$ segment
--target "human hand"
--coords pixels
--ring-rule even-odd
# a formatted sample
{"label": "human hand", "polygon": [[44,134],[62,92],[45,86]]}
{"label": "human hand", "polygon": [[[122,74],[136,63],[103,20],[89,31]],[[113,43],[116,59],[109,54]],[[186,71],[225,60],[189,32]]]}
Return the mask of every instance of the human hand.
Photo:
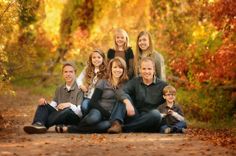
{"label": "human hand", "polygon": [[135,115],[135,111],[133,106],[129,100],[127,99],[125,99],[124,102],[126,107],[127,115],[130,116],[134,116]]}
{"label": "human hand", "polygon": [[71,106],[71,103],[67,102],[68,103],[61,103],[57,105],[57,109],[60,110],[62,110]]}
{"label": "human hand", "polygon": [[47,103],[47,102],[45,98],[40,98],[38,101],[39,105],[46,105]]}
{"label": "human hand", "polygon": [[81,85],[80,87],[83,92],[85,93],[89,90],[88,89],[85,85]]}
{"label": "human hand", "polygon": [[169,109],[167,113],[168,114],[173,115],[173,113],[174,111],[170,109]]}
{"label": "human hand", "polygon": [[168,114],[165,113],[161,113],[161,116],[164,117]]}

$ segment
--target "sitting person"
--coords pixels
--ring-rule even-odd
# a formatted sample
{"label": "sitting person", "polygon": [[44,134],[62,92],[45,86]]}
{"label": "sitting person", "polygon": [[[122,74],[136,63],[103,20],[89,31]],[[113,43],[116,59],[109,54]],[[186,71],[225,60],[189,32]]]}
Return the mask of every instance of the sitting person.
{"label": "sitting person", "polygon": [[112,114],[111,119],[112,123],[112,127],[108,129],[108,133],[119,133],[123,131],[128,132],[154,132],[158,131],[159,126],[161,122],[161,117],[160,113],[156,108],[160,105],[166,101],[163,98],[162,89],[168,84],[155,76],[155,63],[153,59],[149,57],[144,57],[141,61],[140,71],[141,77],[134,78],[126,83],[122,89],[117,92],[117,98],[122,103],[117,104],[116,108]]}
{"label": "sitting person", "polygon": [[96,49],[92,51],[92,52],[89,56],[89,61],[88,59],[87,65],[76,80],[77,83],[79,88],[84,92],[84,99],[81,105],[81,108],[84,116],[85,115],[89,112],[88,111],[89,107],[91,98],[94,92],[96,84],[97,84],[98,80],[99,80],[105,77],[106,73],[106,62],[105,55],[102,50],[98,49]]}
{"label": "sitting person", "polygon": [[111,125],[109,120],[112,113],[114,107],[117,102],[116,95],[116,91],[128,80],[126,64],[124,60],[120,57],[116,57],[113,59],[111,59],[108,65],[108,74],[106,79],[102,79],[97,82],[93,95],[90,101],[90,110],[88,114],[81,120],[78,126],[72,125],[67,127],[65,126],[61,127],[62,132],[77,133],[102,133],[107,131],[107,130]]}
{"label": "sitting person", "polygon": [[54,97],[51,103],[47,103],[47,101],[43,98],[39,99],[39,104],[35,113],[34,119],[33,120],[32,125],[24,126],[24,128],[23,128],[26,133],[31,134],[46,133],[48,128],[49,128],[54,125],[58,125],[62,124],[69,125],[74,124],[78,124],[82,116],[81,107],[81,103],[83,99],[83,93],[78,87],[75,80],[76,78],[76,68],[74,64],[69,62],[67,62],[63,64],[62,71],[63,77],[65,81],[65,83],[56,90]]}
{"label": "sitting person", "polygon": [[181,108],[177,103],[176,105],[175,98],[176,90],[173,86],[167,85],[163,90],[163,96],[166,101],[167,102],[163,104],[158,107],[159,112],[160,111],[162,118],[162,125],[160,129],[160,132],[163,133],[185,133],[186,129],[186,122],[184,121],[183,112]]}

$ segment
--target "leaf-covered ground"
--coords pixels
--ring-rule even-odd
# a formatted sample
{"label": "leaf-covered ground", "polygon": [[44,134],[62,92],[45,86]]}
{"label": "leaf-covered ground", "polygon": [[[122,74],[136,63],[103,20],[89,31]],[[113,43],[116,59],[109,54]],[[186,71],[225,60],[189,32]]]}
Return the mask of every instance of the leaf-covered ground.
{"label": "leaf-covered ground", "polygon": [[227,155],[231,156],[236,155],[236,138],[232,134],[232,130],[228,129],[217,131],[212,131],[204,129],[189,128],[187,134],[171,134],[167,135],[155,133],[125,133],[112,135],[106,134],[58,134],[54,132],[54,127],[50,128],[48,134],[34,135],[29,135],[24,133],[22,129],[23,125],[28,124],[31,122],[35,109],[36,102],[39,97],[40,96],[32,95],[27,91],[21,91],[23,90],[17,92],[17,97],[5,96],[0,96],[0,155],[87,155],[110,155],[114,156],[119,155],[163,155],[213,155],[218,156]]}

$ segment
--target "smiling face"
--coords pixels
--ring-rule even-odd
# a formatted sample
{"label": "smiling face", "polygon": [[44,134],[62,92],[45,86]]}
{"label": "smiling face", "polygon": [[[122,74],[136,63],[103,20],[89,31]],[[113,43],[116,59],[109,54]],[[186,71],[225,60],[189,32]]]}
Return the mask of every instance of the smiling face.
{"label": "smiling face", "polygon": [[124,46],[126,42],[126,38],[124,34],[120,32],[116,34],[115,38],[115,42],[118,47],[123,47]]}
{"label": "smiling face", "polygon": [[166,101],[167,103],[172,104],[174,103],[175,99],[176,98],[175,93],[168,92],[164,95],[163,96],[163,97]]}
{"label": "smiling face", "polygon": [[65,67],[64,65],[63,72],[63,77],[66,82],[67,85],[71,85],[74,81],[76,76],[75,71],[75,70],[72,66],[66,65]]}
{"label": "smiling face", "polygon": [[148,35],[147,34],[143,34],[145,35],[140,36],[138,40],[138,44],[139,48],[143,51],[145,51],[149,48],[150,44]]}
{"label": "smiling face", "polygon": [[118,81],[123,74],[124,70],[121,66],[121,65],[114,61],[112,64],[112,66],[111,70],[113,79],[118,79]]}
{"label": "smiling face", "polygon": [[153,82],[153,79],[155,71],[154,63],[150,60],[146,60],[141,62],[140,72],[143,79],[144,83],[146,82],[149,83]]}
{"label": "smiling face", "polygon": [[95,67],[95,68],[100,66],[103,62],[103,57],[97,52],[93,52],[91,57],[92,63]]}

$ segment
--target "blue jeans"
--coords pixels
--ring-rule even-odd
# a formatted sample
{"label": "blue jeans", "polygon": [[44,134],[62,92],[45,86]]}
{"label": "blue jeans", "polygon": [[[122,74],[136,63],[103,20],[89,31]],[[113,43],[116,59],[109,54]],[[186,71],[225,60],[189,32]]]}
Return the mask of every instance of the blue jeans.
{"label": "blue jeans", "polygon": [[90,105],[90,99],[86,98],[84,98],[83,102],[82,100],[81,108],[83,115],[84,116],[88,114]]}
{"label": "blue jeans", "polygon": [[111,115],[111,121],[119,120],[123,124],[123,131],[126,132],[156,132],[160,129],[159,128],[161,121],[161,116],[159,111],[155,109],[156,110],[151,110],[148,112],[141,112],[139,113],[135,108],[135,115],[130,117],[128,116],[127,115],[125,104],[118,102],[115,107]]}
{"label": "blue jeans", "polygon": [[177,123],[173,125],[168,125],[170,126],[166,125],[166,124],[161,126],[160,131],[162,133],[164,133],[164,130],[167,128],[171,128],[171,133],[182,133],[182,128],[187,128],[186,122],[184,121],[181,121],[177,122]]}
{"label": "blue jeans", "polygon": [[70,108],[67,108],[63,110],[58,111],[48,104],[40,106],[37,107],[33,121],[33,124],[37,122],[39,122],[46,126],[48,128],[54,125],[64,124],[65,125],[75,125],[79,123],[80,119]]}

